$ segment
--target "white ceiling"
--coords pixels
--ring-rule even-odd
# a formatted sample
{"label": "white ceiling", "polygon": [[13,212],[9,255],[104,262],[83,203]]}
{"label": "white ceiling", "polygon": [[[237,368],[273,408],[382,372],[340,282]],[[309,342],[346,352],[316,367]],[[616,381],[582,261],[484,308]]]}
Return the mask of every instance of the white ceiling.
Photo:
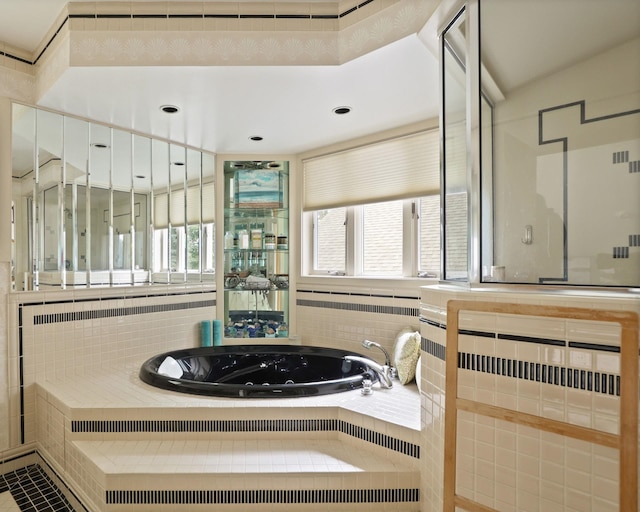
{"label": "white ceiling", "polygon": [[[266,155],[294,153],[438,116],[438,62],[416,35],[408,37],[340,66],[108,67],[69,68],[39,101],[38,105],[221,153]],[[504,93],[583,58],[638,35],[640,30],[640,0],[492,0],[483,11],[483,53],[488,70]],[[67,0],[0,0],[0,40],[28,51],[36,49],[65,5]],[[175,104],[183,109],[178,115],[166,116],[158,110],[162,104]],[[353,107],[352,114],[337,117],[330,111],[341,104]],[[234,0],[240,2],[273,4],[273,0]],[[260,142],[249,141],[254,134],[265,138]]]}
{"label": "white ceiling", "polygon": [[[437,61],[415,34],[341,66],[111,67],[76,67],[68,69],[39,99],[38,105],[220,153],[261,154],[291,154],[437,116]],[[0,39],[14,46],[31,51],[36,49],[65,5],[67,0],[1,0]],[[159,107],[165,104],[178,105],[182,112],[170,117],[160,112]],[[350,115],[338,116],[331,109],[344,105],[352,107]],[[265,139],[257,143],[248,138],[256,134]],[[254,3],[274,3],[269,0],[250,0]]]}

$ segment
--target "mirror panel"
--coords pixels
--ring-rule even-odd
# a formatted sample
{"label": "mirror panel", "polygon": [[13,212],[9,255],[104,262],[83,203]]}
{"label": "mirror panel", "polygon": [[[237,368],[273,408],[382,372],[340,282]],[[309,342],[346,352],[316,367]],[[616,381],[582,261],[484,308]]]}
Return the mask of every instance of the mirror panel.
{"label": "mirror panel", "polygon": [[35,217],[36,201],[33,201],[34,193],[36,158],[36,109],[18,104],[12,104],[12,195],[14,206],[14,268],[12,273],[15,277],[15,282],[13,286],[16,290],[33,290],[33,272],[37,270],[33,249],[35,242],[35,232],[30,228],[35,223],[31,221]]}
{"label": "mirror panel", "polygon": [[214,180],[215,170],[215,159],[213,155],[206,153],[202,153],[202,233],[201,244],[203,272],[204,274],[203,280],[212,281],[216,266],[215,259],[215,248],[216,244],[215,233],[215,184]]}
{"label": "mirror panel", "polygon": [[170,233],[170,264],[171,272],[170,283],[186,283],[187,275],[186,263],[188,256],[188,248],[186,242],[186,225],[185,221],[186,213],[186,157],[185,148],[171,143],[169,149],[170,156],[169,179],[169,211]]}
{"label": "mirror panel", "polygon": [[62,225],[62,216],[64,209],[62,194],[63,178],[62,160],[63,146],[63,119],[61,115],[38,109],[36,123],[37,157],[37,167],[35,175],[36,180],[34,192],[40,221],[37,226],[39,250],[37,254],[38,266],[40,270],[39,283],[57,285],[61,284],[61,276],[59,272],[63,267],[63,261],[64,247]]}
{"label": "mirror panel", "polygon": [[112,129],[112,157],[113,163],[111,171],[111,179],[113,218],[110,228],[111,255],[111,284],[133,284],[133,265],[135,246],[134,240],[135,229],[133,212],[135,208],[134,203],[134,194],[132,184],[133,151],[131,134],[122,130]]}
{"label": "mirror panel", "polygon": [[201,153],[192,149],[187,148],[185,157],[186,161],[185,170],[187,187],[186,192],[186,267],[188,280],[193,281],[200,282],[202,274],[202,258],[200,242],[202,238],[202,162]]}
{"label": "mirror panel", "polygon": [[65,188],[65,212],[66,258],[65,262],[67,283],[73,285],[86,280],[86,246],[84,242],[86,234],[86,197],[85,193],[89,155],[89,122],[65,116],[64,121],[64,132]]}
{"label": "mirror panel", "polygon": [[151,223],[150,219],[152,188],[151,155],[151,139],[138,135],[133,135],[133,190],[135,194],[135,203],[140,203],[136,210],[135,225],[135,254],[134,259],[135,281],[150,280],[150,272],[144,271],[149,268],[147,261],[152,261],[148,240],[152,239]]}
{"label": "mirror panel", "polygon": [[87,251],[90,255],[90,282],[101,285],[110,284],[109,272],[111,265],[111,257],[110,228],[112,224],[112,213],[110,188],[111,184],[111,149],[112,145],[110,128],[93,122],[90,128],[90,140],[89,173],[87,181],[87,207],[89,234],[87,238],[88,247]]}
{"label": "mirror panel", "polygon": [[13,178],[12,191],[15,216],[12,226],[12,253],[16,258],[11,275],[17,275],[15,289],[39,289],[43,286],[107,286],[139,284],[201,282],[205,272],[213,285],[215,268],[214,247],[214,156],[197,150],[51,112],[13,104]]}
{"label": "mirror panel", "polygon": [[168,283],[170,275],[169,214],[169,143],[153,139],[152,144],[152,174],[153,178],[152,185],[153,195],[152,199],[153,205],[153,270],[155,282]]}
{"label": "mirror panel", "polygon": [[466,111],[466,62],[465,52],[465,14],[463,10],[445,31],[442,38],[443,98],[443,129],[444,150],[442,199],[444,207],[444,270],[443,275],[445,280],[468,280],[468,240],[469,234],[466,126],[467,122]]}

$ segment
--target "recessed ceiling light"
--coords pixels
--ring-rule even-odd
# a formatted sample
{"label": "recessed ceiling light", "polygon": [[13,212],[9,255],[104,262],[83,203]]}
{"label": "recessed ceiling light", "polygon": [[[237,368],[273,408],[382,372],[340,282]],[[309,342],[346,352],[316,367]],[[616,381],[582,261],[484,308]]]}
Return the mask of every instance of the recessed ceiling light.
{"label": "recessed ceiling light", "polygon": [[90,146],[99,149],[105,149],[109,147],[109,145],[108,144],[100,143],[91,143]]}
{"label": "recessed ceiling light", "polygon": [[262,141],[263,139],[263,137],[261,136],[252,136],[248,138],[253,141]]}
{"label": "recessed ceiling light", "polygon": [[351,107],[345,106],[341,106],[333,109],[333,113],[337,114],[338,115],[343,115],[351,112]]}
{"label": "recessed ceiling light", "polygon": [[179,112],[180,108],[174,105],[162,105],[160,108],[161,111],[168,114],[174,114]]}
{"label": "recessed ceiling light", "polygon": [[138,174],[140,175],[135,175],[135,178],[140,179],[144,179],[147,177],[143,175]]}
{"label": "recessed ceiling light", "polygon": [[183,166],[185,165],[184,162],[177,161],[172,163],[174,164],[172,165],[179,166]]}

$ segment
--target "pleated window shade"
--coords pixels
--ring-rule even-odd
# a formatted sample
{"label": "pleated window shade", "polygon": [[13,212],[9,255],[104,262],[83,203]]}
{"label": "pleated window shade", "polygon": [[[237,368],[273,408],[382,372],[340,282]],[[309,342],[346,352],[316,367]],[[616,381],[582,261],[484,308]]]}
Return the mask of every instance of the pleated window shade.
{"label": "pleated window shade", "polygon": [[436,129],[364,146],[324,156],[304,160],[304,203],[303,207],[306,211],[422,196],[437,193],[440,188],[439,149],[439,133]]}
{"label": "pleated window shade", "polygon": [[[156,194],[154,201],[154,228],[161,229],[168,227],[169,223],[169,214],[172,227],[185,226],[185,198],[184,189],[176,189],[171,192],[169,206],[169,193]],[[186,216],[188,225],[194,225],[200,222],[200,186],[187,187],[187,196],[186,194],[187,207]],[[214,223],[215,198],[214,197],[214,185],[212,181],[211,183],[202,184],[202,224]]]}

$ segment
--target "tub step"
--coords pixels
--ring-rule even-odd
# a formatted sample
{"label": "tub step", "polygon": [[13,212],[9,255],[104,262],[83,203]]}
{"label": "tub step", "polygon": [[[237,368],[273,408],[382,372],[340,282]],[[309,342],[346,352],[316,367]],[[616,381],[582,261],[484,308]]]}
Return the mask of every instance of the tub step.
{"label": "tub step", "polygon": [[419,473],[416,467],[392,461],[380,455],[338,440],[205,440],[73,441],[70,455],[79,461],[78,467],[86,468],[86,474],[77,476],[94,480],[95,495],[91,497],[100,511],[109,512],[127,511],[209,510],[215,503],[216,511],[268,511],[307,510],[358,511],[371,510],[407,512],[419,510]]}

